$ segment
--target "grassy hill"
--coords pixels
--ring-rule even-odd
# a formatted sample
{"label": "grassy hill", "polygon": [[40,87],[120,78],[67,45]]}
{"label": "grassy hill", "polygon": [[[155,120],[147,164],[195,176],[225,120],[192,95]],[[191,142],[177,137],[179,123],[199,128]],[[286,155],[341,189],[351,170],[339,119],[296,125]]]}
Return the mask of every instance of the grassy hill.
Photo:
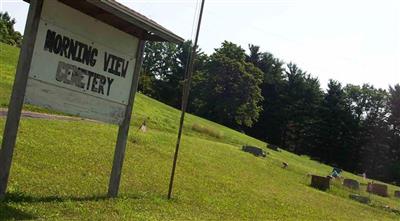
{"label": "grassy hill", "polygon": [[[27,219],[48,219],[109,220],[121,219],[136,220],[400,220],[400,200],[393,197],[394,186],[390,186],[391,197],[386,198],[371,195],[371,204],[366,205],[350,200],[348,196],[352,191],[341,186],[340,182],[334,181],[331,189],[327,192],[319,191],[309,187],[310,178],[307,173],[327,175],[333,168],[311,160],[305,156],[298,156],[285,151],[279,152],[267,150],[270,154],[265,158],[257,158],[240,150],[241,145],[248,144],[266,147],[265,143],[207,120],[191,115],[187,115],[176,176],[173,200],[166,200],[169,178],[178,125],[179,111],[143,95],[139,94],[136,99],[121,183],[119,198],[109,199],[105,197],[112,162],[117,130],[116,126],[86,121],[71,121],[32,119],[22,119],[10,178],[8,198],[0,203],[0,220]],[[18,53],[17,49],[0,43],[0,107],[7,106],[13,80]],[[144,133],[137,131],[138,125],[148,117],[148,132]],[[356,179],[363,183],[368,183],[361,178],[345,171],[344,176]],[[24,109],[48,112],[49,110],[28,106]],[[5,119],[0,117],[0,132],[3,132]],[[288,169],[280,168],[282,161],[289,163]],[[354,191],[363,195],[368,195],[363,191]]]}

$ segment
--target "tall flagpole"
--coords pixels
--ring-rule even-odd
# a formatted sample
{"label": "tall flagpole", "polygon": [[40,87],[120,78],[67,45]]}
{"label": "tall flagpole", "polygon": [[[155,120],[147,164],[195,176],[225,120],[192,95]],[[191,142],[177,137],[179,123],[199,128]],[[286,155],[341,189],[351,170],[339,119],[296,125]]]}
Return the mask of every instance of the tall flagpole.
{"label": "tall flagpole", "polygon": [[193,45],[189,59],[189,64],[186,70],[183,91],[181,110],[181,115],[179,128],[178,135],[175,152],[174,156],[173,163],[170,180],[168,194],[168,199],[171,199],[175,173],[177,160],[178,156],[181,138],[183,128],[183,124],[188,101],[191,81],[192,81],[193,67],[196,54],[196,50],[198,45],[198,40],[200,28],[202,17],[205,0],[202,0],[200,11],[197,28],[194,45]]}

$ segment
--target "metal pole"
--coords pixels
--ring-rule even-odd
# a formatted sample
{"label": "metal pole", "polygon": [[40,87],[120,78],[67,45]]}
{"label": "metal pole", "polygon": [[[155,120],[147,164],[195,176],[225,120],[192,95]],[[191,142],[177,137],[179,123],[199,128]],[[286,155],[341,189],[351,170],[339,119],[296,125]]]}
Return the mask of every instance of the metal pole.
{"label": "metal pole", "polygon": [[175,152],[174,156],[173,163],[170,180],[168,194],[168,199],[171,199],[174,179],[176,167],[178,156],[183,126],[185,114],[187,107],[191,81],[192,81],[193,67],[196,54],[197,44],[198,46],[198,40],[201,23],[203,11],[205,0],[202,0],[199,17],[196,34],[194,45],[192,48],[190,58],[189,56],[190,61],[188,66],[186,70],[183,91],[180,122],[179,128],[178,135]]}
{"label": "metal pole", "polygon": [[4,198],[6,192],[14,149],[16,141],[20,118],[23,105],[26,88],[34,47],[40,19],[41,12],[43,4],[43,0],[31,0],[27,20],[25,27],[24,35],[17,68],[14,82],[11,96],[8,108],[7,118],[4,130],[2,143],[0,151],[0,199]]}

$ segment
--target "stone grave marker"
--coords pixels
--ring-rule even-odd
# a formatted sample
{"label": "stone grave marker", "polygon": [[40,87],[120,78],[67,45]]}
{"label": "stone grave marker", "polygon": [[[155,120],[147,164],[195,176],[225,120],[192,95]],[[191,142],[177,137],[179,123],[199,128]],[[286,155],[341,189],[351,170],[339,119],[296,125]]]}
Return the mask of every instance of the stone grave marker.
{"label": "stone grave marker", "polygon": [[358,190],[359,190],[360,184],[359,186],[359,182],[353,179],[347,179],[347,178],[343,180],[343,185],[351,189]]}
{"label": "stone grave marker", "polygon": [[380,196],[387,197],[388,195],[388,189],[387,185],[375,183],[368,183],[367,188],[367,192],[369,192]]}
{"label": "stone grave marker", "polygon": [[330,178],[326,177],[319,176],[315,175],[312,175],[311,182],[311,186],[313,187],[324,191],[330,188]]}
{"label": "stone grave marker", "polygon": [[245,153],[246,152],[250,153],[256,156],[259,156],[266,157],[266,153],[262,149],[258,147],[245,145],[245,146],[242,147],[242,149]]}
{"label": "stone grave marker", "polygon": [[349,197],[354,200],[364,204],[368,204],[370,201],[371,200],[367,197],[354,194],[350,194]]}

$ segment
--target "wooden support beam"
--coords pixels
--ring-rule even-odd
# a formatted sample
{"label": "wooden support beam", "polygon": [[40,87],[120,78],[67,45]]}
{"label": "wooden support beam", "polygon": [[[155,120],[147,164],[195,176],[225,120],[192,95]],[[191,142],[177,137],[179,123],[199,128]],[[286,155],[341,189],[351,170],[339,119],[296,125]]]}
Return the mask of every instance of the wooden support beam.
{"label": "wooden support beam", "polygon": [[140,40],[139,43],[136,56],[136,60],[135,67],[132,80],[132,83],[129,100],[125,113],[125,116],[123,121],[119,128],[116,147],[115,149],[113,165],[109,183],[108,196],[111,197],[117,197],[120,183],[121,174],[125,153],[126,146],[133,107],[135,95],[137,90],[141,66],[143,61],[143,56],[144,50],[145,40]]}
{"label": "wooden support beam", "polygon": [[6,192],[12,160],[19,124],[22,109],[24,101],[25,92],[28,78],[28,74],[30,69],[33,52],[40,19],[41,12],[43,4],[43,0],[31,0],[27,20],[25,27],[24,36],[20,53],[14,82],[11,97],[8,108],[8,112],[3,135],[3,139],[0,151],[0,199],[4,197]]}

